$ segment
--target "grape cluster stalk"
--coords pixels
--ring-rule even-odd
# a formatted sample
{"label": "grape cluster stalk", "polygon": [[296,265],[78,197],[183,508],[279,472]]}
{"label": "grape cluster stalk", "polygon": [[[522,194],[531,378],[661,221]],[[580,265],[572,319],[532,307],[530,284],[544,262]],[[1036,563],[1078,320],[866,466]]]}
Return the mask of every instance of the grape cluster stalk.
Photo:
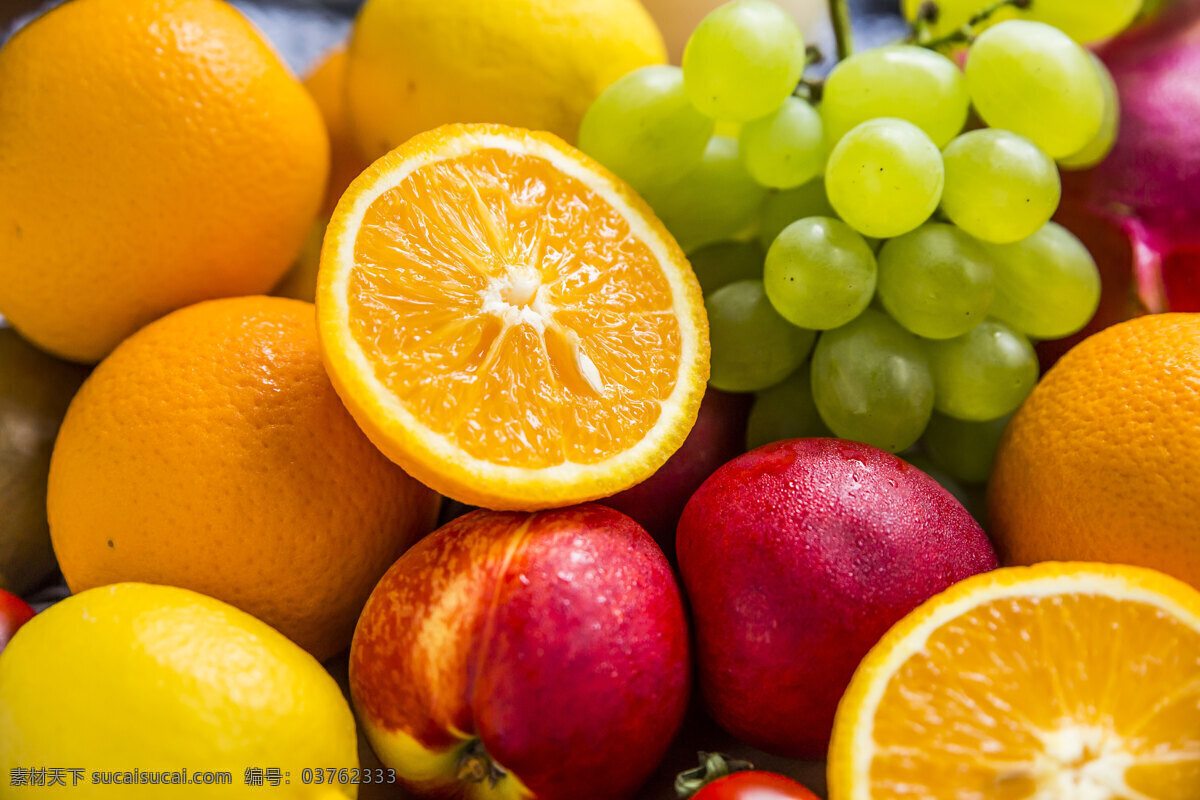
{"label": "grape cluster stalk", "polygon": [[1119,32],[1138,15],[1141,0],[1063,0],[904,0],[913,30],[905,41],[855,52],[844,0],[829,0],[840,59],[823,83],[804,77],[816,57],[791,17],[768,0],[732,0],[699,22],[685,49],[681,67],[647,67],[624,76],[599,96],[582,121],[579,146],[639,190],[690,257],[705,296],[711,329],[711,384],[721,390],[756,393],[747,444],[801,436],[834,435],[906,454],[916,446],[952,479],[983,482],[1000,431],[1039,379],[1033,342],[1069,336],[1089,322],[1099,302],[1100,278],[1093,258],[1073,234],[1051,221],[1061,198],[1060,170],[1090,167],[1105,157],[1116,139],[1120,100],[1106,67],[1082,45]]}

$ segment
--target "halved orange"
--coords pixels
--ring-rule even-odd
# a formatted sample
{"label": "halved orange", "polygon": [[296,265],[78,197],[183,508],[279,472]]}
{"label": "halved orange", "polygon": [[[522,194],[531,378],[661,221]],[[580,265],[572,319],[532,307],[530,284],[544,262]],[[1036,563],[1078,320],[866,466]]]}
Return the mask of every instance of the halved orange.
{"label": "halved orange", "polygon": [[831,800],[1195,800],[1200,797],[1200,592],[1164,574],[1140,568],[1094,564],[1048,563],[1029,568],[1004,569],[970,578],[924,604],[890,631],[863,661],[838,709],[828,767]]}
{"label": "halved orange", "polygon": [[616,493],[652,475],[682,443],[695,420],[708,375],[707,321],[698,283],[680,249],[639,196],[598,164],[552,135],[495,125],[450,125],[419,135],[377,161],[353,182],[335,209],[323,244],[317,295],[319,330],[329,376],[353,416],[378,448],[418,479],[453,499],[497,509],[533,509],[571,504]]}

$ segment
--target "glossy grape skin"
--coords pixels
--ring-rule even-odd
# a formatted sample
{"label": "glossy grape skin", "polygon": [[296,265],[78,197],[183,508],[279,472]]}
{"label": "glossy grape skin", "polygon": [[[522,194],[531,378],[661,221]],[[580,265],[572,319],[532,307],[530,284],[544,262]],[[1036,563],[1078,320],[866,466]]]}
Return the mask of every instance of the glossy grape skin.
{"label": "glossy grape skin", "polygon": [[728,284],[742,280],[762,280],[765,254],[757,241],[723,241],[707,245],[695,251],[688,258],[705,296]]}
{"label": "glossy grape skin", "polygon": [[764,389],[782,381],[804,362],[812,348],[815,337],[814,332],[794,326],[776,312],[767,298],[761,281],[743,280],[726,285],[706,298],[705,303],[710,325],[711,359],[710,385],[718,389],[735,392],[749,392]]}
{"label": "glossy grape skin", "polygon": [[1015,411],[1033,389],[1038,377],[1038,361],[1033,347],[1023,335],[998,320],[987,319],[962,337],[940,341],[926,340],[925,344],[935,387],[935,407],[939,412],[962,420],[982,422],[999,418]]}
{"label": "glossy grape skin", "polygon": [[817,178],[793,189],[776,191],[769,193],[761,208],[759,232],[759,240],[765,251],[769,248],[779,233],[794,221],[807,217],[819,216],[834,217],[836,213],[826,196],[823,178]]}
{"label": "glossy grape skin", "polygon": [[[1020,11],[1011,8],[1003,9],[990,19],[995,22],[1018,17],[1044,22],[1062,30],[1078,42],[1087,43],[1109,38],[1128,27],[1142,8],[1143,0],[1035,0],[1028,9]],[[938,0],[939,18],[929,29],[934,36],[940,36],[958,29],[987,4],[978,0]],[[914,19],[923,0],[904,0],[903,9],[907,19]]]}
{"label": "glossy grape skin", "polygon": [[942,223],[929,223],[914,231],[886,242],[879,256],[878,294],[883,306],[893,318],[911,332],[926,338],[945,339],[962,335],[976,326],[986,317],[993,302],[994,290],[993,270],[984,251],[976,241],[955,226]]}
{"label": "glossy grape skin", "polygon": [[763,279],[767,295],[778,312],[795,325],[816,330],[826,330],[842,326],[855,318],[866,308],[875,292],[877,267],[874,254],[862,236],[840,220],[828,217],[810,217],[791,223],[774,241],[767,253]]}
{"label": "glossy grape skin", "polygon": [[746,436],[747,450],[776,441],[797,438],[830,437],[832,433],[821,419],[812,395],[810,366],[805,364],[782,382],[757,393],[749,415]]}
{"label": "glossy grape skin", "polygon": [[944,181],[944,170],[940,150],[925,133],[909,122],[890,118],[880,118],[863,123],[846,134],[834,148],[826,166],[825,183],[828,199],[843,220],[864,235],[880,238],[891,238],[911,231],[928,219],[940,202]]}
{"label": "glossy grape skin", "polygon": [[805,45],[801,31],[787,12],[767,0],[735,0],[718,7],[704,18],[693,31],[684,50],[682,61],[687,94],[696,108],[712,118],[744,122],[770,114],[792,93],[802,74],[806,63]]}
{"label": "glossy grape skin", "polygon": [[902,451],[916,442],[925,429],[933,409],[934,387],[927,357],[918,339],[881,312],[869,308],[848,325],[821,334],[814,352],[812,367],[812,388],[815,402],[822,419],[837,436],[869,444],[894,453]]}
{"label": "glossy grape skin", "polygon": [[991,127],[1006,129],[1025,136],[1052,158],[1068,157],[1084,148],[1101,130],[1104,113],[1104,87],[1088,53],[1060,31],[1042,23],[1011,19],[988,29],[974,43],[969,54],[965,71],[971,99],[981,118]]}
{"label": "glossy grape skin", "polygon": [[923,448],[933,462],[953,478],[966,484],[983,484],[990,475],[996,450],[1010,417],[1006,415],[993,420],[981,422],[964,421],[935,412],[922,439]]}
{"label": "glossy grape skin", "polygon": [[759,184],[767,187],[784,189],[797,187],[819,175],[823,168],[826,154],[821,117],[811,105],[798,97],[788,97],[777,110],[766,116],[747,123],[740,129],[739,144],[742,158],[748,172]]}
{"label": "glossy grape skin", "polygon": [[949,219],[972,236],[987,242],[1004,243],[1018,241],[1035,233],[1053,216],[1061,198],[1061,182],[1056,164],[1028,139],[1008,131],[997,129],[983,129],[967,133],[957,138],[943,151],[946,179],[942,200],[942,210]]}
{"label": "glossy grape skin", "polygon": [[657,65],[640,68],[627,74],[605,89],[592,103],[582,120],[578,140],[579,149],[594,158],[640,191],[662,184],[678,180],[698,165],[714,129],[714,122],[694,109],[684,91],[682,71],[676,67]]}
{"label": "glossy grape skin", "polygon": [[1051,222],[1029,238],[1012,244],[983,246],[994,269],[996,292],[990,314],[1020,331],[1039,340],[1063,338],[1082,329],[1094,315],[1100,300],[1101,280],[1098,268],[1089,251],[1077,237],[1061,225]]}
{"label": "glossy grape skin", "polygon": [[962,130],[968,116],[969,100],[965,78],[957,65],[944,56],[926,48],[909,45],[893,45],[860,52],[839,63],[829,76],[824,87],[820,109],[827,140],[832,146],[854,127],[873,118],[890,117],[907,120],[923,130],[938,147],[943,147]]}
{"label": "glossy grape skin", "polygon": [[1059,160],[1059,164],[1062,168],[1072,170],[1086,169],[1101,163],[1113,148],[1119,133],[1120,115],[1120,101],[1119,92],[1114,79],[1107,67],[1095,54],[1089,54],[1101,80],[1104,92],[1104,113],[1100,130],[1086,146],[1072,155]]}
{"label": "glossy grape skin", "polygon": [[1036,0],[1024,14],[1031,19],[1043,22],[1062,30],[1078,42],[1087,43],[1108,38],[1122,31],[1132,23],[1142,7],[1142,0],[1045,0]]}
{"label": "glossy grape skin", "polygon": [[715,134],[709,141],[699,165],[677,182],[647,190],[643,195],[686,253],[706,244],[735,237],[752,223],[766,195],[766,190],[755,182],[746,171],[740,159],[737,140]]}

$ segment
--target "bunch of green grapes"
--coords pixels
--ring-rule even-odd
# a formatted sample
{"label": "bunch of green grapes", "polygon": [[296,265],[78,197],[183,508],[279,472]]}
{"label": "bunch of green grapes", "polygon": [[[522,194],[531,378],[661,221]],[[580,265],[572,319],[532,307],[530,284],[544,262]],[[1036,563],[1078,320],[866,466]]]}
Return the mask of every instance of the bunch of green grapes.
{"label": "bunch of green grapes", "polygon": [[1052,220],[1061,196],[1060,170],[1092,167],[1106,156],[1117,136],[1118,92],[1104,65],[1078,43],[1111,35],[1126,26],[1140,9],[1140,0],[1078,0],[1033,0],[1007,8],[991,0],[943,0],[936,19],[922,21],[910,41],[856,53],[842,60],[819,87],[801,80],[809,59],[802,34],[788,14],[768,0],[734,0],[712,11],[692,33],[680,67],[654,66],[632,72],[604,91],[584,116],[578,145],[640,191],[690,257],[705,297],[711,330],[711,384],[723,390],[758,393],[750,419],[749,446],[791,436],[835,435],[901,453],[922,442],[926,458],[942,472],[967,485],[985,481],[1003,425],[1034,387],[1039,373],[1034,341],[1069,336],[1087,325],[1099,303],[1100,281],[1096,263],[1079,240]]}

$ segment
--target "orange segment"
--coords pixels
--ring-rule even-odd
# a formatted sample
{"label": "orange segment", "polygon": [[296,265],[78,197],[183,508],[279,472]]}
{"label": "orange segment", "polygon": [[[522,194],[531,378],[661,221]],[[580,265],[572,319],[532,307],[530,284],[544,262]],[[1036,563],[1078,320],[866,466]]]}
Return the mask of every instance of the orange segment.
{"label": "orange segment", "polygon": [[497,508],[536,508],[580,502],[620,491],[652,474],[678,448],[694,420],[707,376],[707,327],[698,285],[681,251],[640,199],[604,169],[550,135],[491,125],[456,125],[422,134],[378,161],[350,186],[333,216],[322,255],[317,303],[323,346],[333,381],[360,425],[384,452],[429,485],[456,499]]}
{"label": "orange segment", "polygon": [[972,578],[929,601],[889,632],[860,667],[839,708],[829,761],[830,800],[1057,800],[1197,800],[1200,796],[1200,592],[1159,573],[1134,567],[1050,563],[1031,568],[1006,569]]}

